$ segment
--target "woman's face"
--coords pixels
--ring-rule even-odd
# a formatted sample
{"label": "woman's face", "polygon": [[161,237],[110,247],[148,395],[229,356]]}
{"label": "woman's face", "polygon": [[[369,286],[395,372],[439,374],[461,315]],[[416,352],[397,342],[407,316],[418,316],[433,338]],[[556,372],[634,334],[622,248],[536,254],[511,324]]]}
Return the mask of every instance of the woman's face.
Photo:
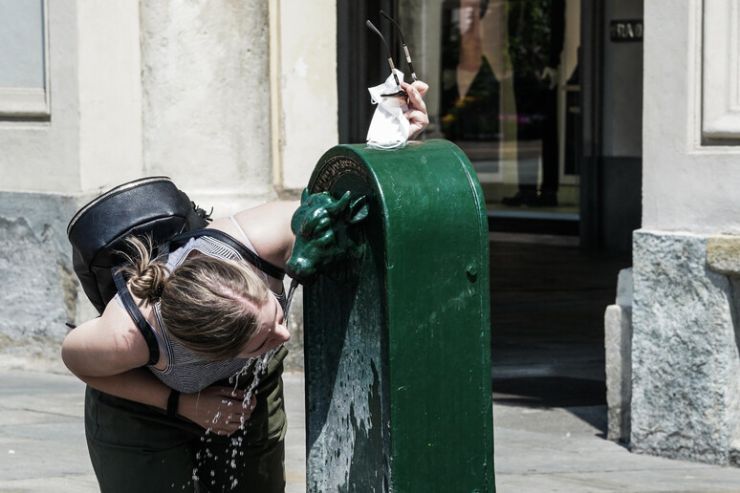
{"label": "woman's face", "polygon": [[274,294],[270,292],[267,302],[264,303],[262,307],[257,307],[257,328],[239,355],[239,357],[246,358],[256,357],[269,351],[288,341],[290,337],[287,327],[282,308]]}

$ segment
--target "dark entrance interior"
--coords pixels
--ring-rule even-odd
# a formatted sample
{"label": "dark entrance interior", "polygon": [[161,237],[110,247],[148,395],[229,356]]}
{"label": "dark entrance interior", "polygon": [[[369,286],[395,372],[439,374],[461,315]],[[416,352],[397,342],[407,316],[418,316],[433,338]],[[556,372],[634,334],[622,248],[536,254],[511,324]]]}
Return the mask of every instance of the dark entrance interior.
{"label": "dark entrance interior", "polygon": [[628,254],[617,255],[579,248],[575,238],[492,233],[490,243],[493,386],[495,403],[539,407],[605,406],[604,345],[604,311],[606,306],[614,303],[618,271],[630,265],[631,259]]}

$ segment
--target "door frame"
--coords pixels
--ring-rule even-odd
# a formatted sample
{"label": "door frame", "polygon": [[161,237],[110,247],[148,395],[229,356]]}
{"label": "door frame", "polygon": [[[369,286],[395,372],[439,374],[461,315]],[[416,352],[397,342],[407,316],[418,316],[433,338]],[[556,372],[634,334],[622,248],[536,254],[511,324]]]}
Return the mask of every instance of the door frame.
{"label": "door frame", "polygon": [[603,0],[583,0],[581,4],[581,51],[580,55],[582,85],[581,96],[581,127],[582,144],[580,156],[580,242],[582,247],[589,249],[598,249],[603,247],[602,229],[603,207],[603,97],[604,93],[603,78],[605,6]]}
{"label": "door frame", "polygon": [[379,28],[394,50],[394,59],[398,60],[398,51],[395,33],[389,27],[387,22],[379,22],[381,8],[395,18],[397,14],[397,0],[368,0],[359,2],[354,0],[337,0],[337,76],[338,98],[338,125],[339,143],[354,143],[365,142],[368,128],[375,108],[369,104],[369,95],[366,89],[383,81],[388,73],[387,57],[381,42],[364,24],[368,18]]}

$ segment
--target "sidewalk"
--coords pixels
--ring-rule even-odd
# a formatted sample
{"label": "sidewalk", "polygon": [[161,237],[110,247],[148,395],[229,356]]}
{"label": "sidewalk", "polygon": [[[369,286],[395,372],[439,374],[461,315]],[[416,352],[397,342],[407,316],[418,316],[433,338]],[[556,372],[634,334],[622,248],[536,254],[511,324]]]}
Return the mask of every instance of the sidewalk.
{"label": "sidewalk", "polygon": [[[0,493],[90,493],[99,491],[87,452],[84,433],[83,414],[84,384],[59,368],[54,368],[55,373],[30,371],[15,369],[0,369]],[[303,374],[289,374],[285,376],[288,414],[290,423],[286,449],[286,461],[287,493],[303,493],[305,489],[305,440],[303,410]]]}
{"label": "sidewalk", "polygon": [[[591,492],[740,492],[740,470],[632,454],[617,444],[604,440],[598,427],[604,410],[600,406],[544,409],[495,405],[495,468],[498,493]],[[87,456],[82,419],[83,411],[83,385],[75,378],[66,374],[32,372],[19,369],[1,369],[0,374],[0,492],[86,493],[99,491]],[[290,428],[287,439],[286,468],[289,493],[305,492],[305,438],[303,404],[303,374],[293,373],[285,377]]]}

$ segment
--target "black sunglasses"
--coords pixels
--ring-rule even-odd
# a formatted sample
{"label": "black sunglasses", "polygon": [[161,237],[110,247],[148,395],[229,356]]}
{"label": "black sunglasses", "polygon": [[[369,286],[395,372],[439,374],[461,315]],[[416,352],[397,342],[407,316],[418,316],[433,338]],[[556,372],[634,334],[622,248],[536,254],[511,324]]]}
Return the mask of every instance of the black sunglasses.
{"label": "black sunglasses", "polygon": [[[370,20],[366,20],[366,25],[369,29],[377,34],[380,38],[387,51],[388,56],[387,60],[391,70],[391,72],[399,89],[396,93],[390,94],[381,94],[381,96],[388,97],[406,95],[406,93],[401,89],[400,82],[395,72],[395,66],[390,48],[385,38]],[[415,72],[413,66],[409,50],[404,38],[401,28],[395,20],[389,16],[382,10],[380,10],[380,15],[384,17],[392,23],[398,33],[405,55],[407,63],[409,67],[413,81],[417,81],[417,77]]]}

